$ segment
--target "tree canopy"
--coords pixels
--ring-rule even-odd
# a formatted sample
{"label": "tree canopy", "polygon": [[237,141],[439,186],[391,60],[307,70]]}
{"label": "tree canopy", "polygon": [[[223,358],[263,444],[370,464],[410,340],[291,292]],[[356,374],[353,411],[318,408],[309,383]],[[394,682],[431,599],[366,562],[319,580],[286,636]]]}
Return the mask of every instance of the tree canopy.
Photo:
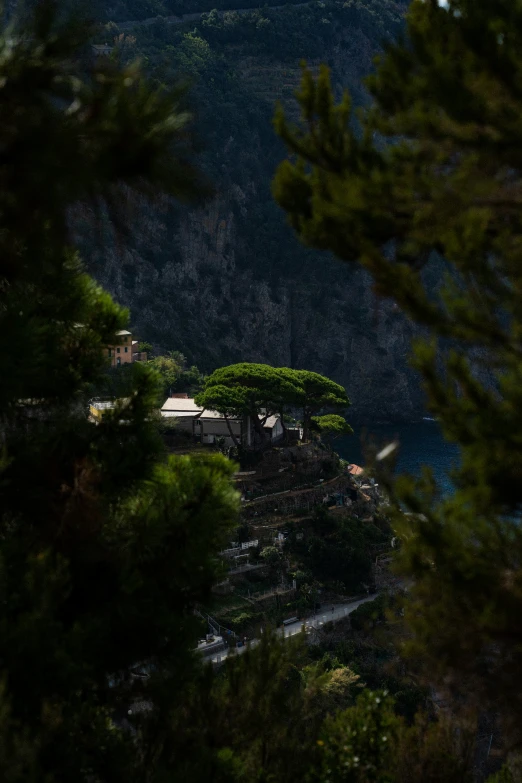
{"label": "tree canopy", "polygon": [[180,351],[171,351],[164,355],[159,355],[151,359],[147,364],[160,375],[161,383],[161,389],[162,403],[166,395],[175,392],[185,392],[193,394],[198,391],[202,384],[203,380],[203,376],[196,366],[188,366],[186,358]]}
{"label": "tree canopy", "polygon": [[317,373],[303,370],[292,371],[299,385],[299,406],[302,410],[302,417],[305,441],[308,437],[312,417],[326,409],[346,409],[350,404],[345,389],[333,381]]}
{"label": "tree canopy", "polygon": [[427,477],[418,487],[405,478],[396,483],[396,498],[414,514],[396,519],[402,535],[402,562],[413,583],[407,614],[433,678],[437,670],[449,682],[499,709],[510,722],[518,739],[522,716],[520,699],[522,661],[518,618],[522,610],[522,541],[520,530],[522,443],[521,259],[522,224],[520,211],[522,114],[521,78],[522,10],[521,0],[450,0],[446,3],[417,1],[410,6],[407,41],[389,46],[368,86],[374,103],[361,115],[362,131],[354,128],[349,95],[335,102],[326,67],[316,79],[305,69],[299,98],[303,123],[294,128],[279,109],[275,125],[295,158],[281,164],[274,182],[274,193],[303,242],[333,252],[344,261],[362,264],[372,276],[377,294],[394,299],[431,336],[415,344],[413,364],[421,373],[431,413],[438,419],[446,437],[461,444],[461,466],[453,475],[455,490],[451,496],[438,500],[433,480]]}
{"label": "tree canopy", "polygon": [[[104,206],[122,231],[123,206],[134,193],[194,197],[198,178],[189,162],[188,115],[179,109],[180,95],[152,88],[137,66],[118,68],[113,62],[81,60],[90,36],[82,21],[57,12],[53,3],[44,2],[22,23],[14,22],[0,35],[0,136],[4,159],[0,175],[0,326],[10,337],[3,356],[9,369],[0,390],[2,456],[0,466],[0,777],[8,781],[52,780],[127,781],[143,778],[153,740],[136,742],[129,710],[137,699],[152,700],[159,712],[163,694],[175,694],[174,682],[193,671],[194,602],[206,595],[217,574],[215,554],[236,522],[237,498],[230,484],[231,465],[224,459],[167,458],[149,416],[156,396],[156,375],[145,366],[135,365],[122,403],[97,426],[87,420],[87,395],[93,384],[101,383],[106,367],[103,348],[113,343],[115,331],[126,327],[128,314],[87,276],[76,253],[71,222],[78,204]],[[137,684],[130,671],[145,661],[153,672],[148,686]],[[149,716],[146,709],[138,721],[145,727]]]}
{"label": "tree canopy", "polygon": [[315,416],[311,417],[312,428],[317,430],[321,435],[328,435],[332,437],[336,437],[353,434],[353,430],[346,420],[341,416],[334,414],[327,414],[323,416]]}
{"label": "tree canopy", "polygon": [[336,783],[419,783],[423,781],[447,781],[451,783],[469,783],[473,780],[472,767],[473,734],[464,726],[457,733],[449,722],[430,723],[422,718],[410,727],[394,713],[392,700],[386,693],[366,691],[357,698],[356,704],[325,722],[322,738],[319,742],[321,754],[321,773],[316,777]]}
{"label": "tree canopy", "polygon": [[280,371],[267,365],[248,363],[240,363],[216,370],[206,379],[202,393],[196,396],[197,404],[219,411],[227,415],[250,416],[258,441],[262,444],[268,439],[263,429],[268,417],[280,411],[285,399],[289,399],[298,391]]}
{"label": "tree canopy", "polygon": [[196,403],[207,408],[217,410],[228,416],[238,416],[249,415],[260,441],[264,442],[266,437],[263,431],[263,426],[270,415],[279,414],[282,421],[286,410],[293,409],[300,410],[302,414],[305,440],[308,438],[312,416],[324,409],[346,409],[350,404],[345,389],[330,379],[313,372],[288,368],[275,368],[268,365],[248,363],[241,363],[218,369],[206,378],[203,390],[196,398]]}

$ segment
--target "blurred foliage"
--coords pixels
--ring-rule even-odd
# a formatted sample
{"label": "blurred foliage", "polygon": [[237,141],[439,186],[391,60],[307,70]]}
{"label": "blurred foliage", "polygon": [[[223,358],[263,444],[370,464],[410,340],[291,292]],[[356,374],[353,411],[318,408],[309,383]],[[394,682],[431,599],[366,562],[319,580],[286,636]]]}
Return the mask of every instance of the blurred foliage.
{"label": "blurred foliage", "polygon": [[[327,662],[309,662],[303,642],[297,639],[283,641],[268,633],[264,633],[258,646],[230,659],[221,674],[205,673],[169,726],[162,729],[165,736],[164,759],[177,758],[177,780],[191,783],[208,780],[225,781],[250,779],[267,780],[302,781],[308,774],[317,755],[320,728],[326,716],[342,705],[353,703],[358,680],[349,668]],[[227,763],[225,770],[220,766],[224,758]]]}
{"label": "blurred foliage", "polygon": [[416,715],[432,714],[429,687],[419,682],[415,661],[406,666],[401,654],[403,644],[409,635],[401,616],[400,601],[395,595],[382,594],[373,600],[360,605],[357,610],[350,614],[350,631],[339,631],[333,626],[331,630],[315,640],[310,649],[310,655],[315,660],[321,660],[326,656],[350,667],[360,678],[360,683],[371,690],[385,690],[393,697],[395,713],[405,719],[409,725],[413,723]]}
{"label": "blurred foliage", "polygon": [[[58,19],[53,4],[43,2],[26,26],[9,28],[0,40],[0,127],[5,159],[0,182],[1,309],[9,370],[0,389],[2,428],[0,563],[0,773],[5,781],[209,781],[301,781],[311,774],[324,781],[468,781],[471,766],[467,730],[421,716],[408,726],[386,697],[366,691],[356,700],[360,679],[356,651],[342,642],[335,653],[311,662],[303,644],[264,635],[256,649],[231,658],[220,674],[198,665],[190,651],[199,626],[191,614],[195,602],[207,598],[220,569],[216,554],[225,544],[237,519],[237,498],[229,480],[234,467],[221,457],[166,458],[151,416],[160,383],[199,382],[199,373],[175,353],[108,377],[121,402],[97,427],[86,420],[85,404],[90,391],[107,378],[103,351],[128,317],[83,271],[70,227],[71,210],[81,202],[110,217],[117,231],[124,230],[131,196],[190,198],[203,190],[202,178],[194,170],[183,93],[150,86],[137,66],[88,56],[88,35],[82,22]],[[518,500],[515,457],[505,451],[506,433],[516,441],[518,349],[504,322],[495,334],[498,363],[506,404],[490,397],[463,370],[466,358],[447,363],[466,393],[454,395],[418,356],[446,430],[458,433],[469,449],[458,483],[457,501],[447,500],[438,518],[432,510],[411,520],[413,542],[402,550],[417,581],[412,612],[419,640],[431,643],[445,668],[456,630],[469,632],[465,654],[487,651],[480,661],[508,708],[514,709],[502,677],[514,682],[518,671],[516,636],[518,541],[512,522]],[[314,593],[313,571],[337,583],[358,583],[369,570],[371,550],[390,536],[383,528],[317,513],[313,540],[301,551],[295,536],[288,543],[303,560],[302,575]],[[446,334],[453,317],[458,338],[491,334],[449,295],[446,313],[427,308],[417,289],[398,288],[408,306]],[[213,45],[196,29],[178,49],[186,70],[215,76]],[[486,299],[518,279],[508,263],[496,284],[482,263]],[[432,29],[423,40],[425,14],[442,12],[424,3],[411,26],[428,48],[441,43]],[[265,10],[247,19],[261,46],[273,20]],[[486,255],[491,264],[511,234],[493,231]],[[308,416],[328,403],[313,382],[307,392]],[[426,508],[405,482],[401,499],[417,512]],[[478,459],[486,437],[503,467]],[[410,720],[419,700],[411,687],[401,700]],[[365,19],[371,4],[348,2],[346,10]],[[324,76],[318,110],[333,107]],[[504,673],[495,654],[507,650],[512,654]],[[416,73],[404,52],[395,65],[408,61],[404,84]],[[170,30],[160,21],[149,34],[169,37]],[[320,5],[321,23],[330,35],[327,4]],[[476,251],[477,222],[464,235]],[[161,84],[159,63],[147,62],[157,85]],[[468,661],[475,682],[482,682],[473,654]],[[201,27],[219,30],[220,22],[211,14]],[[401,249],[410,262],[418,236]],[[451,17],[456,26],[469,24],[469,14]],[[399,273],[410,285],[409,265],[401,264]],[[518,333],[515,307],[507,323]],[[476,415],[479,405],[488,413],[488,423]],[[479,151],[488,159],[487,133]],[[150,675],[131,674],[145,664]],[[391,261],[383,253],[374,269]],[[220,99],[219,85],[210,81],[216,99]],[[483,647],[484,632],[496,645]],[[459,649],[453,665],[463,666]],[[398,678],[397,695],[407,690]],[[397,283],[393,264],[388,281]],[[517,161],[508,159],[511,177]]]}
{"label": "blurred foliage", "polygon": [[[160,192],[185,201],[200,193],[202,179],[193,168],[188,114],[178,108],[182,94],[152,87],[137,66],[120,67],[106,59],[91,60],[88,47],[91,29],[50,2],[42,2],[21,21],[13,19],[0,35],[0,135],[3,159],[0,175],[0,326],[9,339],[3,355],[9,368],[0,389],[1,446],[0,491],[0,777],[6,781],[129,781],[146,779],[150,770],[144,759],[153,747],[136,741],[128,711],[136,699],[150,699],[160,711],[158,692],[177,699],[174,683],[198,669],[192,655],[193,603],[206,596],[217,574],[216,554],[237,520],[237,498],[229,480],[233,468],[224,458],[166,458],[150,415],[157,393],[157,377],[146,365],[134,364],[121,377],[120,403],[96,426],[87,420],[87,397],[106,378],[105,346],[113,344],[115,332],[126,327],[128,314],[86,275],[76,251],[71,223],[72,209],[82,203],[111,217],[115,231],[123,231],[130,218],[125,208],[135,193],[155,199]],[[130,669],[145,660],[155,669],[144,694],[130,675]]]}
{"label": "blurred foliage", "polygon": [[[520,523],[522,488],[521,214],[520,210],[522,114],[521,79],[522,3],[518,0],[451,0],[447,3],[413,2],[409,16],[407,41],[390,46],[368,84],[374,104],[361,115],[362,135],[353,131],[350,95],[336,102],[326,67],[316,79],[305,69],[299,99],[303,122],[296,128],[279,109],[275,126],[294,157],[281,164],[274,182],[274,193],[300,238],[309,245],[333,252],[346,262],[361,264],[372,276],[377,294],[394,299],[430,336],[416,343],[412,362],[421,375],[432,415],[438,419],[446,438],[461,445],[461,467],[453,473],[454,494],[437,499],[435,483],[428,471],[418,484],[404,477],[395,483],[396,527],[401,537],[401,570],[412,581],[406,612],[414,637],[410,647],[425,658],[428,676],[501,713],[511,742],[522,742],[520,615],[522,611],[522,539]],[[438,286],[431,286],[424,271],[443,258],[447,272]]]}
{"label": "blurred foliage", "polygon": [[428,781],[432,783],[471,783],[473,779],[473,733],[464,724],[458,729],[443,719],[431,723],[421,719],[411,727],[406,726],[403,720],[395,715],[392,700],[384,693],[367,691],[360,695],[355,706],[326,721],[323,732],[323,737],[319,742],[322,760],[321,770],[316,778],[324,783],[418,783]]}
{"label": "blurred foliage", "polygon": [[[151,380],[155,380],[156,395],[155,402],[155,407],[160,408],[167,397],[174,393],[185,393],[190,397],[195,395],[202,385],[204,378],[196,366],[188,366],[186,358],[178,351],[172,351],[165,355],[160,355],[148,358],[146,362],[135,362],[113,367],[108,365],[98,382],[89,385],[89,393],[91,397],[110,398],[122,398],[130,394],[136,376],[143,372],[143,367],[146,366]],[[146,343],[141,345],[150,345]]]}

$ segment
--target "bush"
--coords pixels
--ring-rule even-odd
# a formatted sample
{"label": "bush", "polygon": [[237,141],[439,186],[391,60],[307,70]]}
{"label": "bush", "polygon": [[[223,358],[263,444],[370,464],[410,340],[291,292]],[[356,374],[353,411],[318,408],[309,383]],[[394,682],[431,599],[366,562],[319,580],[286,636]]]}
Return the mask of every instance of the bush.
{"label": "bush", "polygon": [[237,614],[232,615],[223,622],[228,623],[231,629],[237,632],[244,629],[248,625],[252,623],[255,619],[256,615],[252,612],[247,612],[243,611]]}
{"label": "bush", "polygon": [[386,599],[384,595],[379,595],[375,600],[362,604],[350,615],[351,627],[355,630],[362,630],[374,627],[376,623],[385,620]]}

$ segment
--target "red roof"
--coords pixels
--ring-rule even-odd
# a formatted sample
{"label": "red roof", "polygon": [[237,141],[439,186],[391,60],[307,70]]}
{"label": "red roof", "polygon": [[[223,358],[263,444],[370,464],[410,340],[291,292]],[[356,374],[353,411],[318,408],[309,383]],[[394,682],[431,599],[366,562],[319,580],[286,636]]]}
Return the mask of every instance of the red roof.
{"label": "red roof", "polygon": [[360,475],[364,473],[364,469],[357,465],[353,464],[347,469],[350,474],[355,476]]}

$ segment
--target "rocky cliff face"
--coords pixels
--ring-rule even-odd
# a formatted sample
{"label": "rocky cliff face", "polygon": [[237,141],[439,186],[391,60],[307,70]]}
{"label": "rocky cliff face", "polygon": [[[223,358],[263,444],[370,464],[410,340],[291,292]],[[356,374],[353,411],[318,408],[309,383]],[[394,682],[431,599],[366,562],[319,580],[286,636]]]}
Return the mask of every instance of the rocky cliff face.
{"label": "rocky cliff face", "polygon": [[[352,412],[357,418],[382,421],[414,418],[422,415],[422,400],[416,378],[406,365],[412,328],[392,303],[376,300],[369,279],[362,270],[347,268],[331,258],[318,258],[314,276],[286,273],[283,256],[279,275],[264,279],[244,263],[238,263],[238,256],[249,259],[248,238],[240,233],[235,215],[238,196],[247,210],[245,195],[232,192],[215,199],[207,208],[177,218],[167,210],[163,216],[149,216],[143,239],[147,247],[116,251],[94,260],[99,281],[131,310],[133,329],[145,339],[151,338],[160,347],[181,349],[203,369],[244,360],[311,369],[323,373],[345,385],[353,404]],[[159,267],[155,260],[155,249],[168,244],[173,254]]]}
{"label": "rocky cliff face", "polygon": [[[275,96],[290,94],[300,78],[297,63],[279,62],[275,57],[235,55],[234,66],[250,99],[249,108],[226,140],[221,139],[219,148],[208,146],[207,157],[219,185],[217,195],[208,205],[186,212],[166,203],[161,209],[142,208],[133,239],[126,249],[91,253],[90,266],[97,278],[122,303],[130,306],[133,331],[164,349],[179,349],[204,370],[236,361],[254,361],[311,369],[325,374],[346,386],[353,403],[352,414],[362,421],[413,419],[422,415],[422,398],[415,375],[407,367],[407,357],[413,328],[389,302],[379,302],[372,293],[370,282],[361,270],[350,268],[331,258],[300,247],[269,196],[270,176],[284,152],[273,138],[268,126]],[[348,84],[356,93],[362,72],[369,70],[374,46],[359,28],[342,34],[324,58],[330,60],[336,84]],[[224,124],[230,107],[224,106],[221,120]]]}

